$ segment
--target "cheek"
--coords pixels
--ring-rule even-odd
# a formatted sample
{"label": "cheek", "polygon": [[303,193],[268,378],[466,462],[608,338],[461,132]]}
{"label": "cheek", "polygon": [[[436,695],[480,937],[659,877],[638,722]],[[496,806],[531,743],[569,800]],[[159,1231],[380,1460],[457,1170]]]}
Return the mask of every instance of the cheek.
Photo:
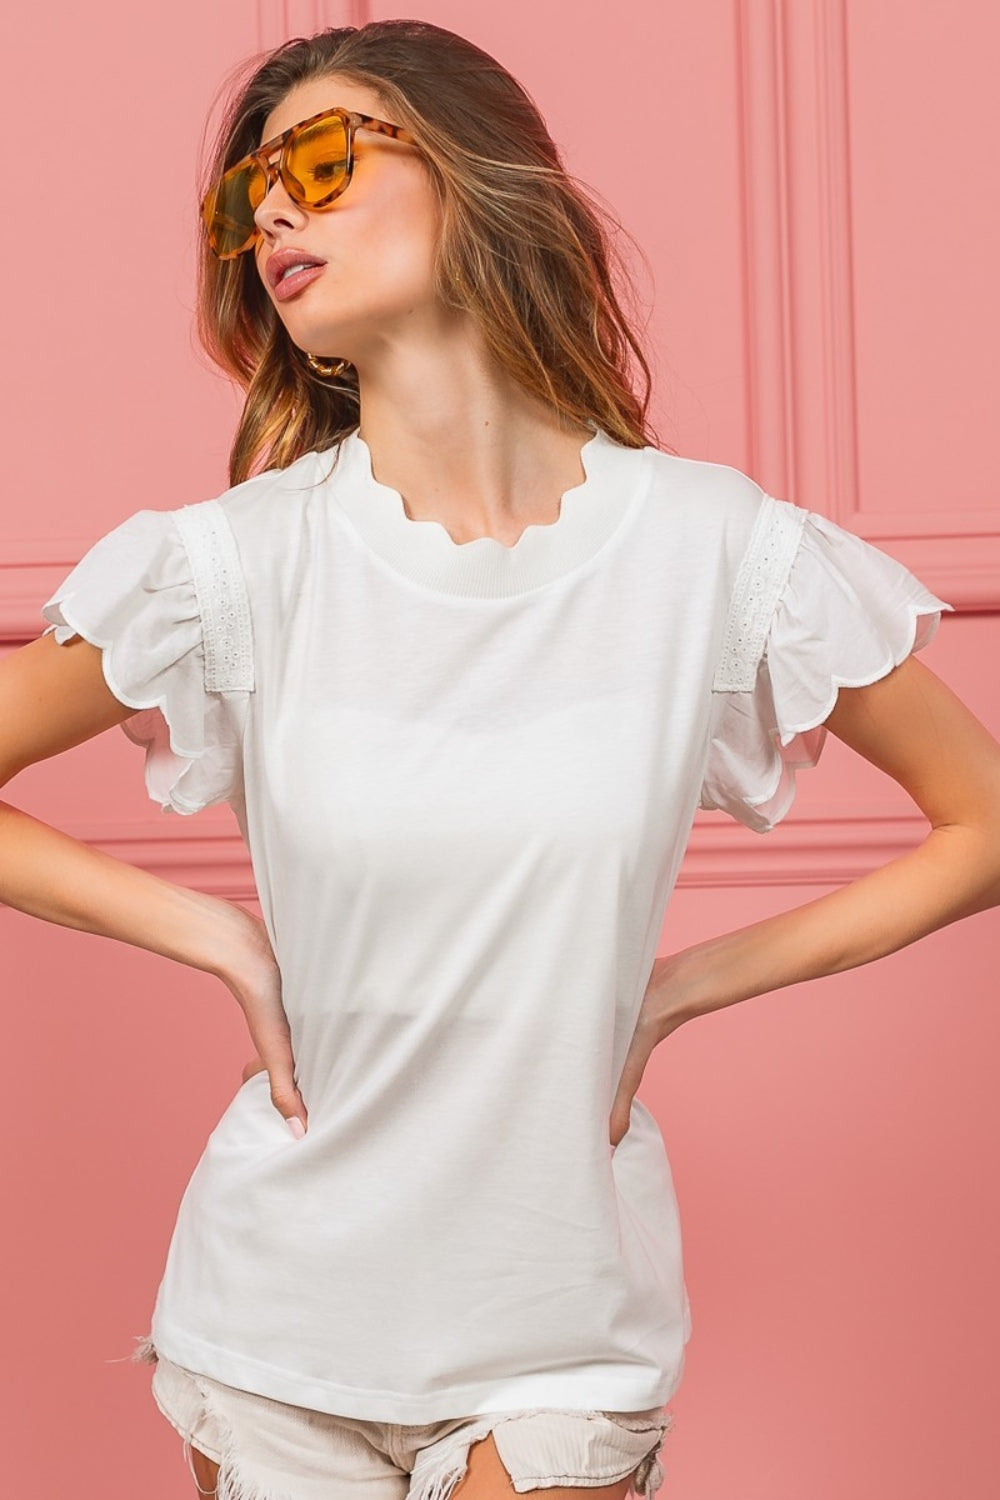
{"label": "cheek", "polygon": [[431,289],[433,276],[434,245],[431,240],[411,235],[406,241],[400,238],[393,243],[385,245],[380,255],[386,286],[396,286],[400,291],[415,294]]}
{"label": "cheek", "polygon": [[[410,221],[393,229],[384,229],[362,246],[355,263],[357,267],[355,286],[366,296],[381,302],[397,302],[401,305],[424,299],[432,292],[436,243],[430,226],[417,225]],[[345,276],[350,280],[353,274],[345,268]]]}
{"label": "cheek", "polygon": [[355,247],[368,285],[376,275],[382,286],[419,291],[432,285],[435,256],[441,230],[440,214],[436,201],[423,183],[414,183],[392,193],[379,194],[369,205],[372,212],[366,216],[368,227],[361,245]]}

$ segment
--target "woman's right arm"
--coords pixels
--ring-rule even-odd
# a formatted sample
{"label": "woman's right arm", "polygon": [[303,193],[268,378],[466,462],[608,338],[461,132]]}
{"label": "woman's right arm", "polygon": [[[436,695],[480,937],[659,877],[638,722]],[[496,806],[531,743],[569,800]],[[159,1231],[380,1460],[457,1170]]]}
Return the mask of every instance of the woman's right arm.
{"label": "woman's right arm", "polygon": [[[127,942],[222,978],[243,1008],[254,1044],[270,1074],[272,1099],[282,1116],[306,1121],[308,1112],[294,1082],[289,1028],[280,999],[280,977],[264,924],[252,913],[228,901],[172,883],[77,840],[0,799],[0,902],[43,920]],[[126,720],[137,711],[119,702],[104,680],[101,649],[79,635],[59,644],[51,632],[8,654],[0,663],[0,790],[28,765],[48,759]]]}

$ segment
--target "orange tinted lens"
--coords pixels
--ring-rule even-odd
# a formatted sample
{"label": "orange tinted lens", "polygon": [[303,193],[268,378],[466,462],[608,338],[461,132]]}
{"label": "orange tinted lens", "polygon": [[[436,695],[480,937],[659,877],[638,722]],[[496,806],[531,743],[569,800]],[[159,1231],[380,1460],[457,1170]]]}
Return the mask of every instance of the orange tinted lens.
{"label": "orange tinted lens", "polygon": [[254,163],[229,169],[206,197],[203,208],[203,218],[215,251],[221,257],[232,256],[245,248],[256,232],[254,213],[266,193],[266,176],[259,166]]}
{"label": "orange tinted lens", "polygon": [[337,191],[347,176],[347,127],[339,116],[330,116],[294,134],[288,154],[287,169],[303,203],[310,206],[319,203]]}

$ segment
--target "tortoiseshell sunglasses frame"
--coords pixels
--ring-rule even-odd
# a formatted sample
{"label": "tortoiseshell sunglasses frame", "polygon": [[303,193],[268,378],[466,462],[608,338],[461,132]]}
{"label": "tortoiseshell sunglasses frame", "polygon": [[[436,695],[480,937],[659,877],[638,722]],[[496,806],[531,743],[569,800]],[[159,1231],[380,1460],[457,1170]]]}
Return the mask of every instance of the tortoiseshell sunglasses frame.
{"label": "tortoiseshell sunglasses frame", "polygon": [[[291,126],[228,168],[204,197],[201,204],[201,216],[212,252],[220,259],[232,259],[250,249],[260,237],[259,228],[255,228],[245,244],[235,251],[224,254],[220,253],[213,241],[210,227],[214,212],[214,200],[222,184],[229,176],[254,164],[258,165],[265,174],[267,185],[264,197],[280,175],[283,184],[292,200],[312,210],[322,211],[349,186],[354,170],[354,139],[357,129],[363,127],[413,145],[420,144],[409,130],[365,114],[337,107],[320,112]],[[297,133],[335,115],[342,119],[346,128],[346,167],[343,181],[316,203],[307,203],[301,196],[287,166],[290,148]],[[270,159],[276,151],[280,153],[277,163],[272,163]]]}

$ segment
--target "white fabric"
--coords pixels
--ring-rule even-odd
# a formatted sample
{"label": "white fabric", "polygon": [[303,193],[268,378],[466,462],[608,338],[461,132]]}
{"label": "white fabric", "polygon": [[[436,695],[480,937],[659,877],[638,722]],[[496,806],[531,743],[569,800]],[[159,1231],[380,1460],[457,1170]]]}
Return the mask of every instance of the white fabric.
{"label": "white fabric", "polygon": [[586,479],[564,495],[556,522],[529,527],[511,548],[489,537],[458,545],[440,523],[411,520],[398,493],[377,481],[360,435],[177,512],[137,512],[94,546],[43,612],[104,647],[109,684],[122,700],[143,707],[150,795],[178,812],[230,799],[250,849],[263,913],[279,965],[309,1132],[297,1142],[272,1106],[264,1072],[240,1086],[210,1136],[181,1201],[152,1318],[152,1342],[170,1360],[233,1386],[334,1414],[408,1424],[531,1406],[641,1410],[668,1402],[680,1381],[691,1325],[673,1180],[658,1123],[639,1099],[618,1150],[609,1149],[610,1109],[697,806],[717,806],[761,830],[788,810],[793,762],[815,757],[838,684],[872,681],[929,638],[944,605],[893,559],[817,515],[775,500],[736,468],[618,445],[597,428],[582,450]]}
{"label": "white fabric", "polygon": [[817,764],[828,734],[824,721],[834,707],[839,686],[868,686],[929,642],[938,627],[941,611],[953,608],[929,593],[913,574],[889,555],[822,516],[765,495],[751,546],[766,553],[771,566],[737,581],[729,619],[743,621],[755,612],[746,600],[764,601],[762,638],[753,637],[752,649],[741,656],[738,649],[727,658],[728,671],[717,673],[715,709],[700,807],[722,809],[755,831],[768,833],[784,816],[794,800],[796,770]]}
{"label": "white fabric", "polygon": [[[221,537],[230,565],[238,559],[232,533],[217,500],[172,513],[140,509],[95,543],[42,609],[50,624],[43,633],[53,633],[60,644],[79,634],[103,649],[103,672],[109,688],[122,703],[143,710],[121,724],[128,738],[146,748],[145,779],[150,796],[166,810],[190,815],[203,807],[238,797],[242,782],[242,737],[249,691],[253,688],[252,656],[244,650],[237,660],[226,655],[227,623],[236,606],[220,595],[199,594],[185,543],[186,511],[199,516],[198,533],[204,540],[196,553],[200,574],[215,565],[216,578],[230,598],[240,602],[242,578],[233,587],[208,538]],[[206,673],[206,650],[218,637],[220,660],[217,679]],[[219,691],[206,693],[206,683],[214,680]],[[240,630],[248,629],[249,621],[241,611]],[[223,661],[229,664],[228,675],[220,671]],[[203,626],[217,623],[216,633]]]}

